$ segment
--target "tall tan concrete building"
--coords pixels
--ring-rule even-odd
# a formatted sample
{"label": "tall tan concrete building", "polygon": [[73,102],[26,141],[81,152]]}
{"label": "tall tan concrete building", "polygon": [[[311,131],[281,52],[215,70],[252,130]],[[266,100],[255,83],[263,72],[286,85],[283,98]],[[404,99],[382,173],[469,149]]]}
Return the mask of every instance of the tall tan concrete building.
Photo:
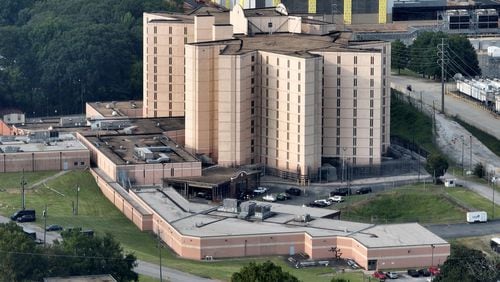
{"label": "tall tan concrete building", "polygon": [[[260,163],[284,176],[288,174],[297,175],[304,180],[317,174],[323,158],[332,158],[359,165],[379,164],[389,144],[389,106],[390,44],[383,42],[354,42],[349,40],[351,34],[334,32],[334,26],[317,18],[289,16],[285,6],[281,5],[275,8],[244,10],[238,5],[229,13],[229,25],[217,25],[217,15],[193,16],[192,38],[187,33],[187,43],[178,48],[184,53],[183,65],[172,67],[182,69],[184,84],[184,101],[186,128],[186,148],[195,153],[208,155],[221,166],[234,166],[255,163]],[[151,67],[145,68],[145,77],[151,76]],[[153,22],[145,20],[145,32]],[[145,95],[143,103],[148,104],[151,99]],[[166,110],[158,105],[157,114]],[[202,26],[196,27],[196,22],[203,22]],[[150,48],[146,41],[145,48]]]}

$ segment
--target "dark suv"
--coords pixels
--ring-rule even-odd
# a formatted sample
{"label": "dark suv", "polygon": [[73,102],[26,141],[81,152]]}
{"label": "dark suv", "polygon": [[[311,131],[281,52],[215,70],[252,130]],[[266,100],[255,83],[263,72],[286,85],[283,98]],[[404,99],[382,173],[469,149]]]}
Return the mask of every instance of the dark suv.
{"label": "dark suv", "polygon": [[359,189],[356,192],[356,194],[367,194],[372,192],[372,189],[369,187],[363,187]]}
{"label": "dark suv", "polygon": [[294,187],[290,187],[290,188],[286,190],[286,193],[291,194],[289,195],[300,196],[301,194],[301,190],[298,188]]}
{"label": "dark suv", "polygon": [[20,218],[24,216],[28,216],[32,217],[36,219],[36,214],[35,210],[19,210],[10,217],[12,219],[10,220],[16,221]]}
{"label": "dark suv", "polygon": [[346,196],[351,195],[351,189],[346,187],[342,188],[337,188],[333,191],[330,192],[330,196]]}
{"label": "dark suv", "polygon": [[22,216],[17,218],[17,222],[32,222],[36,221],[36,217],[32,214],[26,214]]}

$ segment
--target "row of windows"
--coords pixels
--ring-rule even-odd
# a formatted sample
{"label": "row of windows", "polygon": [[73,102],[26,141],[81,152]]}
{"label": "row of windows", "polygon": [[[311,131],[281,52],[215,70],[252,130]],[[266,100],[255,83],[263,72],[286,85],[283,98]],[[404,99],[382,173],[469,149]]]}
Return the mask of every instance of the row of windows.
{"label": "row of windows", "polygon": [[[156,34],[157,34],[158,31],[157,26],[154,26],[153,29],[153,33]],[[173,28],[172,26],[169,26],[169,34],[172,34]],[[187,35],[188,31],[187,27],[184,27],[184,35]]]}

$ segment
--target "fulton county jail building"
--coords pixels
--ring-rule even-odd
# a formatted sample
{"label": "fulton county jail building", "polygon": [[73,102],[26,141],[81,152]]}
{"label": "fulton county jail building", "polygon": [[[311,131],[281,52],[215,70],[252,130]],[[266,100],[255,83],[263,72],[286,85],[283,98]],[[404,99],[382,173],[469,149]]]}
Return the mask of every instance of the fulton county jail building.
{"label": "fulton county jail building", "polygon": [[277,171],[282,175],[292,174],[305,181],[316,177],[323,159],[334,159],[360,165],[379,164],[389,145],[390,111],[390,43],[378,41],[350,41],[351,33],[336,32],[333,24],[324,21],[321,16],[291,16],[283,4],[276,7],[244,10],[238,4],[229,12],[211,11],[196,11],[190,15],[164,14],[144,14],[144,92],[143,113],[145,117],[185,115],[185,147],[190,152],[207,156],[222,166],[236,166],[255,163],[265,165],[268,169]]}

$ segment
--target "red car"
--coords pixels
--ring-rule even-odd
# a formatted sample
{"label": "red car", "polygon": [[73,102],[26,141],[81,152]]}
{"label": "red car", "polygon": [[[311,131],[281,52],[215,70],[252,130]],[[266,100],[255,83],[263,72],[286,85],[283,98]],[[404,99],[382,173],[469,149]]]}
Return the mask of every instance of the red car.
{"label": "red car", "polygon": [[377,279],[379,279],[379,281],[385,281],[386,279],[386,275],[381,271],[378,271],[374,272],[372,276]]}
{"label": "red car", "polygon": [[438,276],[440,273],[440,268],[435,266],[430,266],[432,267],[429,267],[428,271],[430,272],[432,276]]}

